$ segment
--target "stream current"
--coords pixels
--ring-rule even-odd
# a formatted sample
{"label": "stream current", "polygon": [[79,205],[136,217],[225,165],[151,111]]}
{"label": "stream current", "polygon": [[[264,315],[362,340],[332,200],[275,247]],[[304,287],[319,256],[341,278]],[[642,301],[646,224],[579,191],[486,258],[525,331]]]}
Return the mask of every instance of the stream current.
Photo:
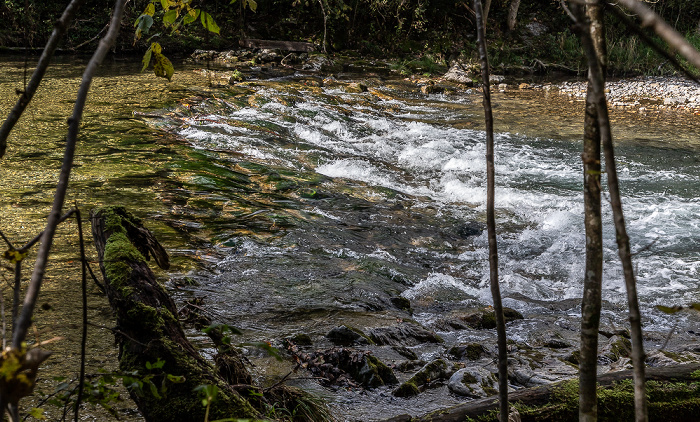
{"label": "stream current", "polygon": [[[173,258],[173,273],[160,273],[179,301],[200,297],[215,320],[242,328],[245,340],[265,340],[281,347],[281,339],[308,333],[316,347],[331,347],[324,334],[343,323],[364,330],[413,320],[438,333],[447,345],[408,345],[422,360],[430,361],[452,345],[479,342],[493,349],[495,340],[490,330],[456,329],[441,323],[443,315],[490,304],[485,226],[485,150],[480,92],[462,89],[446,94],[422,95],[413,82],[373,75],[342,75],[325,81],[308,74],[211,87],[212,80],[188,70],[178,72],[170,85],[138,72],[139,64],[113,63],[96,79],[83,126],[71,197],[88,207],[120,203],[146,218]],[[508,337],[537,347],[543,342],[542,333],[559,330],[575,345],[582,286],[584,245],[581,184],[582,104],[543,92],[495,93],[496,157],[496,203],[503,303],[523,313],[526,319],[509,325]],[[699,273],[700,177],[697,115],[675,114],[643,116],[616,110],[612,114],[625,214],[635,259],[645,331],[665,334],[673,325],[680,343],[697,341],[698,317],[692,314],[663,315],[654,305],[681,305],[700,301]],[[18,127],[3,163],[3,230],[12,238],[34,236],[48,211],[62,146],[61,137],[80,73],[74,63],[61,63],[44,85],[29,113],[34,122]],[[394,398],[387,389],[359,392],[323,389],[310,379],[295,382],[328,398],[342,420],[372,420],[403,413],[418,414],[464,400],[442,389],[430,390],[411,400]],[[75,340],[65,332],[75,318],[75,305],[66,302],[65,279],[78,277],[72,228],[57,237],[69,244],[54,257],[57,274],[49,277],[43,298],[49,310],[39,311],[38,323],[51,333],[67,336],[48,366],[70,357]],[[626,326],[625,292],[608,207],[604,205],[605,247],[603,329]],[[247,348],[261,382],[273,382],[292,368]],[[6,61],[0,84],[9,93],[21,82],[21,61]],[[94,295],[90,309],[96,319],[109,319],[104,302]],[[389,365],[404,359],[393,351],[372,350]],[[363,80],[369,91],[348,93],[347,79]],[[102,329],[91,348],[108,348],[110,334]],[[649,336],[647,348],[660,347],[665,335]],[[401,309],[399,298],[410,299],[412,314]],[[8,111],[14,96],[5,94],[2,111]],[[103,367],[109,354],[91,363]],[[191,334],[207,348],[203,336]]]}

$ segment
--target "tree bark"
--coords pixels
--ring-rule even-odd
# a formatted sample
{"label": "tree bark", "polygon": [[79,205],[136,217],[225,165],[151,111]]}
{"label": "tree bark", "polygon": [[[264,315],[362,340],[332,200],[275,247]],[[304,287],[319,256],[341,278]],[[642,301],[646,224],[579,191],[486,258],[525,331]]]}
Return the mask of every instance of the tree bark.
{"label": "tree bark", "polygon": [[634,369],[635,397],[635,421],[640,422],[648,421],[645,386],[645,357],[641,325],[641,317],[638,302],[635,277],[631,257],[629,238],[627,234],[620,194],[614,154],[614,149],[604,89],[604,77],[602,69],[585,14],[581,5],[572,3],[571,7],[577,19],[577,28],[589,65],[589,85],[593,94],[592,99],[595,104],[598,117],[598,123],[605,156],[606,170],[607,177],[619,256],[622,263],[628,302],[632,347],[632,361]]}
{"label": "tree bark", "polygon": [[[668,389],[671,383],[683,383],[676,396],[672,393],[665,397],[661,394],[656,395],[652,403],[657,405],[651,407],[654,418],[668,422],[682,421],[687,422],[695,422],[700,420],[700,403],[693,392],[693,385],[697,392],[697,372],[700,368],[699,363],[650,368],[646,374],[648,380],[659,382],[658,393]],[[519,390],[510,394],[511,403],[532,407],[527,411],[520,410],[521,422],[531,421],[536,422],[573,420],[576,416],[576,406],[570,407],[569,401],[576,401],[576,393],[566,386],[572,381],[563,381],[554,384]],[[450,408],[437,411],[422,417],[405,419],[412,422],[461,422],[471,418],[477,420],[496,420],[485,416],[499,408],[494,396],[469,402]],[[622,414],[623,410],[627,415],[632,409],[633,405],[630,395],[610,396],[610,407],[600,408],[600,416],[612,420],[626,420]],[[633,377],[633,371],[628,370],[604,374],[598,377],[599,388],[611,388]],[[683,393],[685,397],[679,398]]]}
{"label": "tree bark", "polygon": [[493,301],[497,327],[499,386],[500,418],[501,422],[508,422],[508,399],[507,355],[506,332],[499,284],[498,269],[498,254],[495,217],[495,177],[493,120],[490,93],[488,57],[485,36],[485,19],[482,21],[482,9],[480,0],[474,0],[474,9],[476,13],[478,43],[481,61],[482,75],[483,104],[485,113],[486,139],[487,189],[487,225],[489,249],[490,284]]}
{"label": "tree bark", "polygon": [[[586,254],[582,304],[579,391],[579,421],[592,422],[597,421],[597,399],[596,384],[599,328],[601,307],[603,260],[601,204],[601,140],[597,109],[592,86],[589,83],[586,100],[584,127],[583,154],[584,196],[584,220],[586,240]],[[599,64],[605,69],[606,49],[602,16],[602,7],[599,1],[587,5],[586,13],[590,20],[590,34],[596,49]]]}
{"label": "tree bark", "polygon": [[[150,232],[141,225],[141,221],[129,213],[122,207],[107,207],[94,213],[91,217],[93,235],[109,301],[116,314],[117,322],[116,338],[119,348],[120,369],[124,372],[136,372],[147,376],[146,364],[164,360],[163,373],[153,379],[159,387],[167,383],[167,398],[161,398],[155,395],[147,387],[140,391],[130,387],[129,393],[148,422],[183,422],[204,420],[205,408],[193,390],[200,385],[215,385],[220,393],[209,409],[209,418],[214,419],[237,417],[246,418],[257,418],[261,415],[221,377],[213,366],[204,359],[187,339],[178,320],[178,314],[174,303],[166,291],[158,282],[146,262],[150,256],[154,256],[159,264],[166,267],[168,262],[167,254]],[[182,383],[168,383],[165,374],[185,377]]]}
{"label": "tree bark", "polygon": [[485,0],[483,6],[483,11],[482,13],[483,19],[482,18],[484,30],[485,29],[487,22],[492,0]]}
{"label": "tree bark", "polygon": [[519,7],[521,0],[511,0],[509,7],[507,21],[507,26],[510,31],[514,30],[517,23],[517,16]]}

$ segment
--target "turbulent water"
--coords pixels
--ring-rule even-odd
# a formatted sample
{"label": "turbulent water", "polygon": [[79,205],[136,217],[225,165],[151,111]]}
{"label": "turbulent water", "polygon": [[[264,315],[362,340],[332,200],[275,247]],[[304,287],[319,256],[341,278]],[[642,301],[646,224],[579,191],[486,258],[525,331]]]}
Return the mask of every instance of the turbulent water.
{"label": "turbulent water", "polygon": [[[181,119],[172,129],[198,149],[235,151],[247,159],[270,163],[298,172],[314,172],[390,202],[409,199],[413,210],[431,210],[436,216],[426,231],[465,231],[461,224],[483,221],[485,198],[484,132],[467,127],[480,125],[479,99],[476,93],[422,96],[391,85],[357,94],[347,94],[339,85],[302,91],[280,82],[247,85],[251,92],[237,94],[235,103],[223,99]],[[580,145],[578,137],[565,134],[571,125],[542,114],[540,124],[545,132],[556,132],[556,124],[563,124],[564,137],[535,137],[538,128],[522,128],[530,136],[507,131],[496,134],[496,201],[502,287],[508,305],[525,312],[533,303],[554,302],[581,297],[584,245],[582,207]],[[697,231],[700,220],[700,203],[695,195],[700,185],[696,144],[628,139],[633,133],[623,131],[618,157],[627,223],[635,255],[640,296],[648,327],[664,328],[669,321],[652,306],[684,304],[699,298],[697,281],[700,259]],[[478,228],[472,236],[459,236],[460,242],[423,246],[420,234],[413,237],[414,248],[401,248],[400,257],[386,241],[370,254],[384,266],[409,265],[416,255],[430,262],[428,273],[409,280],[401,295],[412,300],[443,289],[460,289],[465,296],[489,304],[486,232]],[[610,304],[610,316],[620,321],[618,305],[627,303],[608,210],[606,206],[604,300]],[[303,211],[329,223],[344,220],[339,211],[311,200],[302,205]],[[366,256],[368,251],[341,245],[327,253]],[[245,244],[246,255],[277,253],[261,245]],[[368,218],[384,219],[380,209]],[[394,226],[397,233],[408,220]]]}
{"label": "turbulent water", "polygon": [[[346,324],[363,329],[392,325],[408,317],[437,332],[446,342],[445,346],[419,345],[412,347],[422,361],[431,361],[452,345],[477,342],[494,347],[494,332],[455,328],[446,323],[445,315],[491,303],[485,225],[485,146],[479,93],[465,90],[426,96],[407,81],[368,81],[369,91],[349,94],[346,83],[328,79],[320,86],[319,80],[299,75],[285,79],[244,83],[187,102],[150,122],[186,140],[194,149],[209,155],[215,164],[257,185],[253,192],[237,187],[197,193],[195,202],[219,201],[211,221],[203,223],[210,230],[208,251],[218,251],[207,273],[197,273],[198,287],[184,287],[188,294],[203,298],[217,318],[244,329],[252,339],[279,339],[301,333],[310,333],[315,347],[331,346],[324,336],[331,327]],[[509,338],[538,347],[551,338],[564,338],[576,345],[584,264],[584,244],[581,184],[581,105],[539,93],[496,94],[496,199],[501,284],[505,305],[521,311],[526,319],[508,326]],[[691,314],[664,315],[654,305],[683,305],[700,299],[698,285],[700,204],[695,194],[700,186],[696,117],[646,116],[613,112],[624,207],[633,248],[645,329],[648,333],[646,349],[660,348],[666,333],[673,326],[681,343],[696,339],[698,316]],[[461,401],[443,389],[426,392],[410,400],[394,398],[384,388],[359,394],[335,389],[330,401],[345,420],[375,420],[405,412],[418,414]],[[602,326],[608,330],[626,326],[626,297],[609,208],[605,206],[605,264]],[[376,346],[372,352],[391,365],[405,358]],[[567,365],[548,370],[552,380],[574,375]],[[397,306],[397,296],[410,300],[413,311],[410,317]],[[285,368],[269,368],[258,375],[274,379],[285,373]],[[196,178],[189,183],[212,187],[217,183]],[[313,382],[300,382],[306,388],[317,388]]]}

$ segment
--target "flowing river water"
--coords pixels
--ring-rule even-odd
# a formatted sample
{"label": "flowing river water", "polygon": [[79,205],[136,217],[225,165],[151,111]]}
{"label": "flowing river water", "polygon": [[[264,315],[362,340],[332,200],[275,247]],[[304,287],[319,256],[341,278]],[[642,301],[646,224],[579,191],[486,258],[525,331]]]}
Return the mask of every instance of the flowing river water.
{"label": "flowing river water", "polygon": [[[429,361],[453,345],[477,342],[493,349],[493,332],[445,325],[444,316],[489,304],[487,241],[485,231],[485,148],[480,93],[471,89],[424,96],[412,82],[373,74],[343,75],[325,81],[308,74],[219,86],[217,80],[187,68],[177,72],[171,84],[138,72],[138,63],[112,62],[95,81],[85,115],[69,198],[86,210],[102,204],[123,204],[145,219],[174,258],[170,273],[159,273],[180,303],[196,296],[215,320],[243,329],[242,341],[269,341],[281,347],[281,339],[308,333],[316,348],[331,347],[324,334],[343,323],[364,330],[413,321],[440,334],[445,344],[407,344],[420,360]],[[504,304],[521,312],[526,319],[509,324],[509,338],[540,348],[553,335],[575,346],[583,275],[584,246],[581,183],[582,104],[545,92],[495,93],[496,199],[501,280]],[[662,314],[654,305],[681,305],[700,301],[699,276],[700,184],[700,118],[690,114],[641,115],[617,110],[612,113],[624,207],[637,270],[642,311],[648,349],[659,348],[673,326],[678,347],[698,341],[698,317],[692,313]],[[75,60],[58,61],[11,140],[8,154],[2,160],[0,229],[19,245],[41,230],[59,169],[65,126],[82,69]],[[60,372],[78,351],[78,266],[74,222],[60,231],[37,319],[42,339],[63,335],[47,368]],[[429,390],[414,399],[395,398],[387,388],[363,391],[325,388],[297,373],[295,383],[327,397],[340,420],[375,420],[403,413],[418,414],[464,400],[441,389]],[[605,263],[603,327],[610,330],[626,326],[626,297],[615,246],[609,207],[605,207]],[[0,110],[5,116],[22,85],[23,61],[5,57],[0,65]],[[90,343],[92,372],[115,366],[109,330],[93,326]],[[289,362],[277,363],[254,348],[245,347],[260,382],[274,382],[294,366]],[[110,325],[109,306],[94,288],[90,298],[91,317],[101,326]],[[405,359],[394,351],[376,348],[372,351],[389,365]],[[347,79],[363,80],[369,91],[349,93]],[[412,315],[401,309],[401,298],[411,301]],[[192,331],[193,338],[207,348],[204,338]]]}

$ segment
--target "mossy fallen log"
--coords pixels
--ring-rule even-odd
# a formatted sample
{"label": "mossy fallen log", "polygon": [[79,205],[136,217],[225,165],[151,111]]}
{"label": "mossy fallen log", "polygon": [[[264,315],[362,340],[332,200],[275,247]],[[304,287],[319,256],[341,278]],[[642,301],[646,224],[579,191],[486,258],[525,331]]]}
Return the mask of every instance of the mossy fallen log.
{"label": "mossy fallen log", "polygon": [[[205,412],[201,399],[193,390],[200,385],[210,385],[218,387],[218,394],[209,411],[210,420],[233,417],[250,418],[260,418],[260,413],[252,405],[227,383],[210,363],[203,358],[186,338],[178,319],[175,304],[165,290],[158,282],[146,261],[152,255],[161,267],[168,267],[167,253],[148,230],[143,227],[140,220],[129,213],[122,207],[107,207],[94,212],[91,217],[94,241],[97,249],[102,272],[105,278],[106,293],[117,318],[116,340],[119,347],[120,370],[129,373],[137,371],[140,376],[155,375],[150,378],[157,389],[133,385],[127,389],[147,421],[151,422],[170,421],[191,421],[204,420]],[[159,361],[164,361],[162,368],[156,368]]]}
{"label": "mossy fallen log", "polygon": [[[680,422],[689,422],[700,421],[700,363],[646,369],[649,421]],[[578,380],[574,379],[549,385],[521,390],[509,394],[509,402],[519,411],[522,422],[531,421],[536,422],[578,420]],[[598,421],[634,421],[632,371],[627,370],[605,374],[598,377]],[[498,402],[496,397],[490,397],[434,412],[422,417],[414,418],[404,416],[400,421],[411,422],[432,422],[497,421]]]}

